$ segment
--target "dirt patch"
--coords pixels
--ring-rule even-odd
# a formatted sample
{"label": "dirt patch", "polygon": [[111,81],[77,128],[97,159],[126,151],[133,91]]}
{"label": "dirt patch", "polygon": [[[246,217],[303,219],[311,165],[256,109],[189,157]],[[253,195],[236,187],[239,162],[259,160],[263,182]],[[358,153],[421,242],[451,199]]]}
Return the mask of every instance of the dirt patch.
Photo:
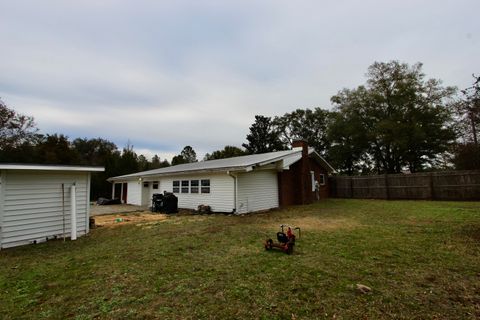
{"label": "dirt patch", "polygon": [[[288,221],[282,222],[296,227],[300,227],[302,231],[331,231],[339,229],[353,229],[360,226],[360,223],[354,220],[350,219],[319,218],[315,217],[303,217],[299,218],[287,219]],[[271,222],[268,226],[268,228],[271,228]]]}
{"label": "dirt patch", "polygon": [[461,233],[465,236],[477,242],[480,242],[480,225],[478,224],[471,224],[473,225],[468,225],[462,228],[462,232]]}
{"label": "dirt patch", "polygon": [[128,214],[119,214],[103,215],[94,217],[96,225],[103,227],[114,227],[131,223],[142,223],[160,221],[168,219],[168,215],[164,214],[154,214],[148,211],[136,213]]}

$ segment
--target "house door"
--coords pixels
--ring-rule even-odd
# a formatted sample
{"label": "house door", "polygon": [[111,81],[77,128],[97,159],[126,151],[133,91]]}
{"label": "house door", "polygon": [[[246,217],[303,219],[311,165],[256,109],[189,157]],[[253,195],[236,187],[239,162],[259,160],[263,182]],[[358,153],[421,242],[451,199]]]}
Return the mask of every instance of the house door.
{"label": "house door", "polygon": [[115,183],[114,186],[114,194],[111,196],[115,199],[120,199],[121,197],[122,184],[120,183]]}
{"label": "house door", "polygon": [[123,203],[127,203],[127,195],[128,183],[123,183],[122,201]]}
{"label": "house door", "polygon": [[141,196],[142,194],[141,202],[142,206],[146,206],[150,205],[150,200],[151,202],[150,195],[150,183],[148,182],[143,182]]}

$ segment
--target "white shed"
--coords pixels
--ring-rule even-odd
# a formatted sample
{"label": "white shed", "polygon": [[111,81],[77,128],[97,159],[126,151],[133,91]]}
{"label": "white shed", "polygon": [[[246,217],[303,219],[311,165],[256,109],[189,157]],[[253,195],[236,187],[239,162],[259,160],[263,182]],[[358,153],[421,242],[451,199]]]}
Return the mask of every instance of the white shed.
{"label": "white shed", "polygon": [[0,164],[0,248],[4,248],[33,243],[42,242],[52,238],[67,236],[73,240],[79,235],[83,235],[89,232],[89,224],[90,180],[91,172],[105,171],[102,167],[52,165]]}

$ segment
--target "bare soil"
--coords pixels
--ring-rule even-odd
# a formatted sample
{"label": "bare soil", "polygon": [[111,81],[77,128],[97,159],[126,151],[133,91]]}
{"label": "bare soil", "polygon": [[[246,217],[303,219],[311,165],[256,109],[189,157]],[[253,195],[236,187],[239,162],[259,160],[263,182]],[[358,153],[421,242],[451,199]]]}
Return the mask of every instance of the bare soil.
{"label": "bare soil", "polygon": [[103,227],[114,227],[133,223],[137,224],[140,223],[166,220],[169,216],[165,214],[152,213],[148,211],[142,211],[144,212],[139,212],[127,214],[116,214],[100,215],[94,217],[96,226]]}

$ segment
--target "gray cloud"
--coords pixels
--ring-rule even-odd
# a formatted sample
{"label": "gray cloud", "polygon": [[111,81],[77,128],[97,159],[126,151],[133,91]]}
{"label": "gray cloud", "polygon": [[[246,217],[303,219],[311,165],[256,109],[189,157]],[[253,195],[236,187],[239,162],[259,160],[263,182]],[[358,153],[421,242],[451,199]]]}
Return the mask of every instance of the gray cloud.
{"label": "gray cloud", "polygon": [[279,115],[299,107],[330,107],[329,98],[343,87],[354,87],[365,82],[364,73],[372,62],[396,59],[412,63],[423,62],[426,76],[443,79],[445,84],[466,87],[471,81],[471,73],[480,71],[479,23],[476,14],[480,8],[478,1],[404,1],[400,2],[370,1],[177,1],[173,2],[141,1],[84,1],[77,3],[58,1],[0,1],[0,95],[6,103],[21,112],[34,116],[43,133],[61,132],[70,136],[103,137],[113,141],[121,147],[129,140],[139,149],[169,156],[180,151],[184,145],[192,145],[201,155],[228,144],[241,145],[255,114]]}

